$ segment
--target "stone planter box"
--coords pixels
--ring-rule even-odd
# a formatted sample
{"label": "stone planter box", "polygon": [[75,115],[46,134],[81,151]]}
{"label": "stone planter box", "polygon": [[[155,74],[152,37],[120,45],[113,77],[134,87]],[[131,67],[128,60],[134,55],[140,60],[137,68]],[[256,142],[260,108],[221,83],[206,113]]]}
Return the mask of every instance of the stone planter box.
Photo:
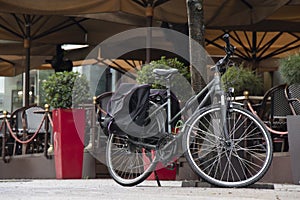
{"label": "stone planter box", "polygon": [[291,158],[291,168],[293,180],[294,185],[295,184],[300,184],[300,161],[299,157],[300,153],[300,115],[296,115],[298,116],[287,116],[288,137],[289,143],[289,150]]}

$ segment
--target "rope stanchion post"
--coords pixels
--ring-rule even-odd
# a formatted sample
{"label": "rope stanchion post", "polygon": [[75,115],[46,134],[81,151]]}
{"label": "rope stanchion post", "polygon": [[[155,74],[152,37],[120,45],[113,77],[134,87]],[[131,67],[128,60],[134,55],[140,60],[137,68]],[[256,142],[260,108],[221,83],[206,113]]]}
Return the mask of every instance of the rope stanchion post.
{"label": "rope stanchion post", "polygon": [[94,96],[93,99],[93,108],[92,106],[90,115],[91,119],[90,135],[89,144],[85,147],[85,151],[92,151],[94,150],[94,146],[96,126],[95,114],[96,104],[97,102],[96,101],[97,97]]}
{"label": "rope stanchion post", "polygon": [[[53,152],[54,154],[53,141],[53,136],[51,132],[49,132],[49,128],[50,126],[53,127],[53,124],[50,112],[50,106],[47,104],[45,104],[45,122],[45,131],[46,129],[45,144],[44,154],[48,159],[52,158]],[[50,143],[48,148],[47,150],[48,136],[49,134],[49,139],[50,139],[49,143]],[[47,140],[47,144],[46,142]]]}
{"label": "rope stanchion post", "polygon": [[96,118],[95,114],[96,104],[97,102],[96,101],[97,97],[95,95],[93,98],[93,104],[94,106],[92,110],[92,116],[91,123],[92,127],[91,132],[92,148],[93,146],[92,150],[94,150],[94,146],[96,145],[94,145],[96,130],[96,120],[95,116]]}
{"label": "rope stanchion post", "polygon": [[45,112],[44,116],[45,122],[45,140],[44,144],[45,142],[44,149],[44,154],[46,158],[49,158],[49,154],[48,154],[49,152],[48,151],[51,146],[51,144],[49,148],[47,146],[48,142],[49,130],[49,121],[48,117],[49,119],[48,113],[49,115],[49,105],[47,104],[45,104]]}
{"label": "rope stanchion post", "polygon": [[249,99],[249,90],[248,92],[247,90],[243,92],[244,98],[245,96],[244,104],[244,108],[247,108],[247,106]]}
{"label": "rope stanchion post", "polygon": [[6,136],[7,128],[6,124],[7,118],[7,111],[3,111],[3,117],[4,115],[3,121],[1,125],[1,129],[3,129],[2,144],[2,158],[4,162],[4,163],[8,163],[9,161],[10,160],[6,159]]}

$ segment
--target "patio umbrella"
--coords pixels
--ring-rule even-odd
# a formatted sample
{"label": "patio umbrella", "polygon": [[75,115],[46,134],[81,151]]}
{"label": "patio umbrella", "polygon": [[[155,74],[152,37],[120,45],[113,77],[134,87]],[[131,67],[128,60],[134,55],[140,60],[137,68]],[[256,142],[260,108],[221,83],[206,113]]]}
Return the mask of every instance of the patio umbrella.
{"label": "patio umbrella", "polygon": [[[120,31],[124,30],[124,24],[132,27],[141,25],[143,19],[148,19],[148,25],[154,25],[150,23],[157,20],[173,23],[187,23],[186,10],[186,0],[87,0],[89,1],[73,0],[64,1],[58,0],[39,0],[41,1],[29,0],[26,1],[18,0],[13,1],[9,0],[0,0],[1,5],[0,10],[1,14],[0,19],[4,19],[2,23],[0,21],[0,39],[23,41],[26,51],[26,68],[25,73],[27,77],[29,76],[30,56],[30,48],[36,43],[53,43],[57,44],[60,42],[82,42],[92,44],[90,31],[86,27],[81,24],[87,21],[91,21],[81,17],[86,17],[111,21],[120,23],[117,26]],[[205,16],[207,27],[214,26],[246,25],[255,24],[269,15],[288,2],[288,0],[280,0],[276,1],[270,0],[263,1],[247,0],[232,0],[228,1],[222,0],[204,1]],[[13,26],[23,30],[16,35],[11,29],[7,29],[7,26],[11,26],[11,20],[6,19],[8,14],[16,22]],[[50,21],[63,22],[60,20],[72,22],[69,24],[59,25],[52,27],[44,25]],[[106,28],[103,34],[111,35],[108,26],[101,26]],[[40,26],[33,26],[36,21],[41,22]],[[68,34],[64,35],[64,30],[71,30]],[[49,31],[39,32],[47,27]],[[28,88],[29,85],[27,81],[24,87]],[[88,34],[88,40],[85,39]]]}
{"label": "patio umbrella", "polygon": [[[277,1],[269,0],[265,1],[247,0],[215,0],[213,1],[203,0],[205,26],[208,28],[217,26],[222,27],[234,25],[236,26],[240,25],[244,26],[254,24],[264,19],[271,14],[287,3],[288,3],[288,0],[281,0]],[[161,21],[173,23],[187,23],[186,0],[114,0],[110,1],[111,5],[106,7],[101,13],[84,14],[79,16],[101,19],[105,18],[117,20],[115,16],[120,16],[124,17],[133,15],[138,16],[145,17],[147,26],[152,26],[152,21],[160,20]],[[149,47],[146,51],[146,61],[149,62],[150,58],[150,51]],[[148,47],[151,42],[151,32],[149,31],[147,39]]]}
{"label": "patio umbrella", "polygon": [[[33,45],[33,43],[44,42],[48,44],[52,42],[56,44],[60,43],[89,43],[91,46],[95,41],[89,40],[88,42],[86,38],[87,32],[89,38],[95,38],[91,35],[91,31],[81,24],[87,19],[75,17],[65,17],[66,15],[71,16],[81,14],[81,15],[95,13],[110,12],[118,7],[132,10],[132,5],[137,3],[132,1],[124,5],[122,1],[110,1],[92,0],[83,2],[77,0],[73,0],[65,2],[57,1],[25,1],[18,1],[12,2],[4,0],[1,0],[1,15],[2,23],[0,23],[0,38],[9,40],[24,41],[26,60],[25,81],[25,91],[29,91],[29,81],[30,59],[30,49]],[[116,14],[114,19],[118,18],[117,22],[122,23],[114,26],[115,33],[111,33],[107,25],[100,26],[94,24],[93,27],[105,27],[104,35],[109,36],[124,30],[124,24],[133,28],[132,24],[137,25],[141,24],[142,17],[131,17],[130,14],[120,18],[120,15]],[[154,7],[165,1],[152,1],[152,6]],[[28,105],[28,92],[25,92],[25,105]],[[97,37],[97,44],[103,40],[102,40]],[[49,25],[54,21],[55,25]],[[70,31],[67,35],[65,30]],[[108,15],[103,17],[107,19]],[[24,15],[19,17],[18,14]],[[69,30],[73,27],[73,31]],[[75,33],[79,31],[79,35]]]}
{"label": "patio umbrella", "polygon": [[300,19],[300,0],[292,0],[280,7],[263,19],[254,24],[243,25],[237,24],[226,25],[222,26],[220,25],[210,25],[211,30],[207,30],[206,35],[207,44],[208,49],[216,55],[220,55],[223,51],[223,41],[221,38],[225,31],[231,35],[232,42],[237,48],[236,55],[245,60],[257,62],[273,57],[282,57],[299,51],[300,43],[300,25],[299,27]]}
{"label": "patio umbrella", "polygon": [[[259,1],[260,4],[266,4],[259,9],[263,12],[266,8],[266,13],[260,18],[250,23],[251,21],[248,23],[236,23],[240,20],[244,21],[247,17],[241,19],[236,14],[231,17],[237,17],[238,19],[230,21],[232,23],[227,23],[221,24],[222,20],[218,20],[217,19],[218,23],[208,23],[207,26],[212,29],[223,29],[235,30],[270,31],[286,31],[299,32],[300,30],[299,24],[300,20],[300,0],[296,0],[286,1],[272,1],[271,2],[265,1]],[[268,8],[268,3],[275,4],[273,8]],[[255,6],[252,4],[252,10],[255,10]],[[224,18],[223,20],[227,21],[228,18]],[[246,3],[250,1],[245,1]],[[252,18],[248,18],[249,20]],[[239,2],[245,2],[241,1]],[[248,11],[251,12],[251,10]],[[242,8],[241,11],[242,13]]]}
{"label": "patio umbrella", "polygon": [[[75,17],[66,17],[61,15],[87,14],[88,13],[107,11],[102,9],[103,8],[107,9],[108,7],[115,6],[115,1],[112,5],[112,1],[89,1],[85,2],[74,0],[66,3],[59,1],[42,1],[36,2],[31,1],[23,2],[16,1],[12,3],[8,1],[1,1],[1,5],[2,13],[0,17],[1,21],[0,26],[0,38],[2,39],[18,41],[23,41],[26,56],[25,79],[25,91],[25,106],[29,105],[29,77],[31,50],[33,43],[42,43],[44,42],[48,44],[71,43],[89,43],[90,45],[101,42],[103,40],[98,37],[92,37],[90,29],[87,30],[86,25],[81,24],[87,19]],[[121,24],[115,25],[113,29],[115,32],[113,33],[109,31],[108,26],[104,24],[101,25],[93,23],[92,27],[105,27],[106,29],[102,37],[109,36],[121,31],[125,30]],[[128,20],[122,20],[122,23],[127,24],[126,29],[128,25],[136,24],[140,23],[138,18],[134,19],[129,17]],[[89,38],[96,38],[97,41],[87,40],[88,31],[89,33]],[[13,66],[14,68],[13,73],[18,73],[17,70],[16,62]]]}
{"label": "patio umbrella", "polygon": [[[0,59],[0,76],[8,77],[12,77],[23,73],[24,71],[24,67],[26,60],[25,56],[16,56],[11,55],[7,56],[1,56]],[[31,59],[31,66],[39,66],[42,64],[40,63],[44,63],[45,59],[49,59],[52,57],[48,56],[32,56]],[[35,69],[32,67],[31,67],[31,69]]]}
{"label": "patio umbrella", "polygon": [[[21,56],[24,61],[24,57],[26,61],[22,63],[25,68],[25,91],[29,91],[29,73],[31,62],[35,56],[49,56],[55,54],[55,49],[57,44],[70,43],[83,44],[89,44],[91,48],[110,36],[128,29],[134,28],[137,26],[120,24],[100,20],[88,19],[78,17],[44,15],[15,14],[7,13],[0,13],[0,38],[3,40],[15,41],[8,44],[2,44],[2,46],[0,54],[2,58],[6,55],[10,55]],[[25,92],[25,106],[29,104],[29,92]],[[11,60],[11,64],[15,62]],[[16,69],[16,65],[12,66]],[[102,30],[105,26],[105,31]]]}
{"label": "patio umbrella", "polygon": [[[86,1],[74,0],[63,1],[57,0],[48,1],[44,0],[40,0],[38,3],[33,0],[24,1],[18,0],[14,1],[4,0],[0,0],[1,4],[0,11],[14,13],[23,13],[37,15],[60,15],[79,16],[88,18],[92,18],[116,22],[124,24],[132,24],[142,26],[152,26],[154,21],[154,26],[157,26],[156,21],[161,21],[175,23],[187,23],[186,0],[109,0],[90,0]],[[221,0],[209,1],[204,0],[203,4],[205,12],[205,23],[207,28],[217,26],[221,27],[233,25],[245,25],[254,24],[260,21],[287,3],[289,0],[279,0],[275,1],[271,0],[262,1],[250,0]],[[150,32],[148,38],[151,38]],[[149,54],[147,58],[149,61]]]}

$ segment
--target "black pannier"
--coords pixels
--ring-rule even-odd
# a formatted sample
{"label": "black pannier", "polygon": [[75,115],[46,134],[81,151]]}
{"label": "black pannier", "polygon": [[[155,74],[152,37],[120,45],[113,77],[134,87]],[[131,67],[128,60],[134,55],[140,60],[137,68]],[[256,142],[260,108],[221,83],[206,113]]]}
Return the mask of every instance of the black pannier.
{"label": "black pannier", "polygon": [[118,134],[126,134],[142,138],[149,137],[153,136],[157,134],[158,130],[157,124],[155,124],[155,119],[151,120],[148,118],[149,114],[149,107],[150,85],[142,85],[126,83],[122,83],[116,91],[111,98],[107,109],[108,113],[105,121],[106,131],[111,133]]}

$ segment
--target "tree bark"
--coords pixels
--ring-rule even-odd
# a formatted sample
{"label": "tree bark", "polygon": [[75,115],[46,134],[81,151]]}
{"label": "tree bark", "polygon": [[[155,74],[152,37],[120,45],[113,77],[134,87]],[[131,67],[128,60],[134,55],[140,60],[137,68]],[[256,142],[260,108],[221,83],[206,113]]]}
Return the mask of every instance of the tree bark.
{"label": "tree bark", "polygon": [[192,86],[195,92],[199,92],[206,84],[207,75],[206,68],[206,61],[205,63],[206,55],[200,49],[195,47],[195,42],[191,42],[194,40],[204,48],[201,49],[205,50],[205,40],[204,33],[205,35],[204,17],[203,4],[203,0],[187,0],[187,11],[188,17],[189,33],[190,43],[189,48],[190,58],[190,62],[191,80]]}

